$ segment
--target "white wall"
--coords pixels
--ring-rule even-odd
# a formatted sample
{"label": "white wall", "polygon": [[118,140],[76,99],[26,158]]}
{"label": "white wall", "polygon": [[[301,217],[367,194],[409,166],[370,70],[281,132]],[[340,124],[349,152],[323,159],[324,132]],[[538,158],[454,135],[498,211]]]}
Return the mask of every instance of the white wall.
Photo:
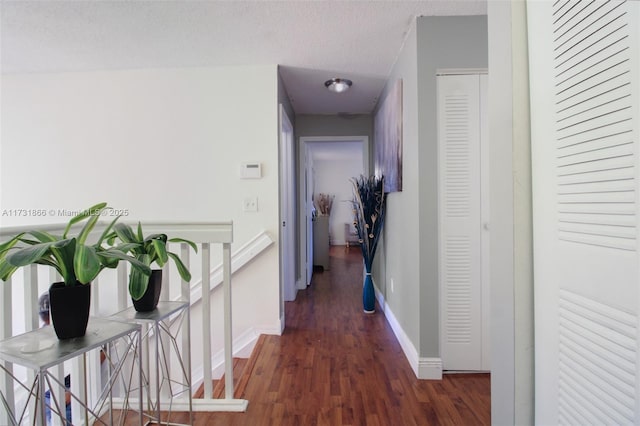
{"label": "white wall", "polygon": [[331,243],[333,245],[345,245],[344,224],[353,222],[353,211],[351,202],[353,198],[353,187],[350,181],[351,178],[360,176],[363,172],[363,166],[362,151],[353,155],[349,156],[345,154],[341,159],[316,159],[314,162],[315,177],[314,178],[316,193],[323,193],[335,196],[329,222]]}
{"label": "white wall", "polygon": [[[278,168],[277,67],[265,66],[93,72],[2,76],[2,144],[0,209],[44,209],[53,213],[43,217],[1,217],[1,226],[67,222],[68,218],[56,214],[58,209],[80,209],[102,201],[130,213],[124,220],[161,221],[234,221],[234,247],[239,247],[264,229],[278,240]],[[261,258],[236,278],[235,334],[251,326],[279,331],[279,281],[277,243],[267,250]],[[263,178],[258,180],[239,180],[239,164],[244,161],[262,162]],[[257,195],[259,208],[257,213],[242,212],[242,199]],[[260,308],[256,310],[255,301],[260,301]]]}
{"label": "white wall", "polygon": [[[236,240],[240,242],[265,227],[277,228],[277,133],[276,74],[274,66],[254,67],[15,75],[3,75],[2,118],[2,209],[20,208],[71,209],[85,207],[97,201],[108,201],[113,207],[129,209],[129,218],[149,220],[213,220],[232,219],[239,221]],[[238,173],[239,162],[252,159],[263,162],[264,178],[260,180],[239,180]],[[67,218],[54,216],[41,218],[3,217],[2,225],[66,222]],[[250,194],[262,195],[259,214],[242,214],[241,199]],[[251,119],[251,126],[246,125],[247,116]],[[24,177],[28,166],[29,178]]]}

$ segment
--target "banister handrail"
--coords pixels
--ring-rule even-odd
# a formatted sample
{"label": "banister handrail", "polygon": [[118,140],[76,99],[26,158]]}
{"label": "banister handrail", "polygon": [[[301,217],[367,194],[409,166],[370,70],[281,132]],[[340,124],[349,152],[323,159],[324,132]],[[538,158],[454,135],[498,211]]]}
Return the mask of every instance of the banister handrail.
{"label": "banister handrail", "polygon": [[[205,398],[194,402],[193,407],[194,411],[245,411],[247,406],[247,401],[233,398],[233,382],[231,306],[231,276],[233,270],[246,264],[257,254],[273,243],[272,239],[263,231],[240,248],[242,255],[232,263],[231,248],[233,241],[233,222],[178,222],[142,221],[145,233],[164,233],[172,237],[178,237],[192,241],[201,246],[200,253],[213,244],[221,247],[222,267],[207,270],[206,278],[214,287],[222,283],[223,290],[224,332],[224,349],[226,390],[224,399],[213,399],[210,391],[205,393]],[[61,234],[65,229],[66,223],[0,227],[0,243],[22,232],[35,230]],[[193,292],[199,290],[202,283],[197,283],[193,288],[183,281],[180,288],[181,298],[190,304],[199,298],[192,299]],[[97,223],[90,237],[97,238],[114,218],[106,216]],[[211,312],[203,312],[203,333],[210,333]],[[181,243],[181,258],[188,263],[189,251],[187,244]],[[124,282],[126,278],[126,264],[118,268],[118,282]],[[181,399],[173,401],[174,409],[188,409]],[[124,223],[136,228],[138,221],[129,221],[123,218],[118,223]],[[204,357],[211,359],[211,345],[205,349]],[[73,226],[74,230],[81,229],[83,222]],[[203,379],[211,381],[211,374],[207,373]],[[8,299],[5,294],[1,299]],[[4,287],[10,290],[10,285]],[[1,383],[0,387],[7,387]]]}
{"label": "banister handrail", "polygon": [[[211,222],[180,222],[144,221],[144,227],[145,233],[163,233],[191,240],[197,243],[229,243],[233,242],[233,221]],[[45,224],[7,227],[0,227],[0,239],[7,237],[12,237],[22,232],[34,231],[59,232],[64,231],[66,224],[63,223],[59,224]],[[98,234],[108,226],[109,217],[105,216],[104,221],[97,223],[94,229],[94,234]],[[137,226],[138,221],[130,221],[122,220],[121,222],[129,225],[133,227]],[[72,229],[81,228],[83,224],[81,223],[74,226]]]}
{"label": "banister handrail", "polygon": [[[231,260],[231,274],[235,274],[262,252],[269,247],[275,242],[267,231],[262,231],[255,236],[240,247],[234,249]],[[221,262],[214,267],[210,269],[210,280],[211,286],[210,291],[213,291],[221,285],[223,281],[223,263]],[[191,285],[191,295],[190,299],[192,304],[200,300],[202,293],[202,278],[200,278]]]}

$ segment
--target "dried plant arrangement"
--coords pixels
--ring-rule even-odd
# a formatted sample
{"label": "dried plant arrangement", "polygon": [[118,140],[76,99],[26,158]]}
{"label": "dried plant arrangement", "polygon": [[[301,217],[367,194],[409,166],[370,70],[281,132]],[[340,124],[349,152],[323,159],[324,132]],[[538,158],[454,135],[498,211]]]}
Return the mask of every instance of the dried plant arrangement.
{"label": "dried plant arrangement", "polygon": [[320,193],[316,195],[314,203],[317,211],[318,215],[325,216],[331,215],[330,214],[333,202],[335,196],[328,194]]}
{"label": "dried plant arrangement", "polygon": [[371,276],[373,261],[384,223],[386,202],[386,194],[384,190],[384,177],[370,176],[372,177],[361,176],[357,178],[351,179],[353,186],[354,198],[353,202],[354,214],[354,225],[357,231],[363,256],[365,271],[365,282],[363,288],[363,298],[364,310],[367,314],[374,312],[375,298]]}

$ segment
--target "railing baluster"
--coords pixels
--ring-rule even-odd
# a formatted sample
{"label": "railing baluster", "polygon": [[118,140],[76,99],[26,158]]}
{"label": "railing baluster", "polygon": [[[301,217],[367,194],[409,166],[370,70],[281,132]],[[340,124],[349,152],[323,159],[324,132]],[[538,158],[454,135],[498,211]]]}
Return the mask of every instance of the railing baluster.
{"label": "railing baluster", "polygon": [[225,399],[233,399],[234,390],[233,369],[233,365],[232,358],[233,354],[232,345],[232,315],[231,292],[231,243],[223,243],[223,277],[224,319],[224,341],[225,346],[224,350],[225,356]]}
{"label": "railing baluster", "polygon": [[[0,340],[8,338],[13,335],[12,329],[13,325],[12,296],[12,283],[10,278],[6,281],[0,281],[0,305],[3,310],[2,318],[0,318]],[[8,362],[2,362],[2,366],[7,370],[9,374],[2,374],[2,378],[0,381],[0,392],[4,397],[8,406],[15,411],[15,399],[12,376],[13,372],[13,365]],[[9,414],[2,405],[2,401],[0,399],[0,424],[10,424],[9,419]]]}
{"label": "railing baluster", "polygon": [[[38,291],[38,278],[37,265],[28,265],[23,270],[23,284],[24,288],[23,293],[24,300],[25,328],[27,332],[37,328],[39,325],[39,306],[38,302],[39,298]],[[34,370],[28,369],[27,372],[27,379],[30,384],[34,381],[36,374]],[[29,408],[29,419],[36,415],[34,403]]]}
{"label": "railing baluster", "polygon": [[212,348],[211,347],[211,319],[210,296],[210,243],[202,243],[202,304],[203,326],[202,330],[203,336],[203,370],[204,392],[204,399],[211,399],[213,394],[211,359]]}
{"label": "railing baluster", "polygon": [[100,308],[99,287],[99,276],[92,281],[91,286],[91,291],[90,314],[92,316],[96,316],[99,312]]}
{"label": "railing baluster", "polygon": [[[71,362],[71,393],[77,397],[81,401],[87,401],[87,397],[85,385],[87,383],[86,370],[86,361],[87,353],[82,356],[74,358]],[[72,425],[86,425],[84,417],[82,414],[84,410],[81,404],[75,398],[71,398],[71,403]],[[88,356],[92,356],[91,352]]]}
{"label": "railing baluster", "polygon": [[[73,365],[74,372],[71,377],[76,377],[75,370],[82,368],[84,377],[83,384],[86,380],[88,393],[87,397],[89,401],[96,401],[102,386],[101,378],[100,351],[91,351],[81,363]],[[98,276],[91,282],[91,293],[90,316],[98,316],[100,309],[100,281]],[[75,413],[81,413],[81,405],[73,399],[72,406],[73,424],[79,423],[80,415]],[[71,387],[75,387],[74,382]]]}
{"label": "railing baluster", "polygon": [[171,293],[170,266],[170,262],[166,262],[162,269],[162,279],[161,290],[160,301],[171,301]]}
{"label": "railing baluster", "polygon": [[3,314],[1,319],[0,317],[0,339],[4,339],[12,336],[13,321],[12,284],[11,277],[6,281],[0,281],[1,288],[0,291],[0,305],[3,309]]}
{"label": "railing baluster", "polygon": [[121,311],[127,308],[128,294],[128,279],[127,266],[125,262],[120,262],[117,268],[117,312]]}
{"label": "railing baluster", "polygon": [[[190,334],[190,315],[187,315],[186,320],[182,322],[181,337],[181,346],[182,354],[190,354],[191,347]],[[190,283],[184,280],[181,280],[181,287],[180,291],[182,300],[188,303],[189,309],[191,305],[191,290]],[[190,259],[190,252],[191,248],[188,244],[182,243],[181,246],[181,259],[190,271],[191,270]],[[189,379],[189,383],[192,383],[191,368],[191,356],[183,357],[184,367]],[[188,391],[193,394],[193,388]]]}
{"label": "railing baluster", "polygon": [[[154,336],[156,345],[160,344],[160,349],[158,352],[162,358],[165,354],[161,351],[163,347],[167,351],[166,356],[164,359],[166,371],[171,372],[171,360],[170,351],[167,350],[170,346],[170,340],[167,333],[160,333]],[[170,296],[171,292],[171,270],[170,263],[168,262],[163,266],[162,281],[162,287],[160,300],[165,301],[171,300]],[[166,400],[170,398],[170,386],[162,386],[160,396],[161,400]],[[162,385],[162,371],[160,371],[156,378],[158,385]],[[162,322],[166,324],[166,321]]]}
{"label": "railing baluster", "polygon": [[25,320],[25,331],[30,331],[39,328],[39,311],[38,302],[39,298],[38,291],[38,276],[37,265],[30,265],[24,268],[24,288]]}

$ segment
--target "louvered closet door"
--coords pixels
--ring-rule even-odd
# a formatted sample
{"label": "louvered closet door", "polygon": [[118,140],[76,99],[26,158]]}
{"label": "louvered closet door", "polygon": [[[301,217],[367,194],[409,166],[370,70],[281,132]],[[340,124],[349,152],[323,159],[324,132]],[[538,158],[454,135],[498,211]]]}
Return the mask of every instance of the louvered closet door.
{"label": "louvered closet door", "polygon": [[448,75],[438,77],[439,203],[439,232],[441,308],[441,357],[444,370],[483,370],[482,263],[481,176],[480,75]]}
{"label": "louvered closet door", "polygon": [[535,384],[536,424],[640,424],[638,325],[640,293],[638,246],[638,180],[639,98],[638,49],[640,6],[638,2],[561,0],[553,2],[528,1],[532,129],[534,233],[535,319]]}

